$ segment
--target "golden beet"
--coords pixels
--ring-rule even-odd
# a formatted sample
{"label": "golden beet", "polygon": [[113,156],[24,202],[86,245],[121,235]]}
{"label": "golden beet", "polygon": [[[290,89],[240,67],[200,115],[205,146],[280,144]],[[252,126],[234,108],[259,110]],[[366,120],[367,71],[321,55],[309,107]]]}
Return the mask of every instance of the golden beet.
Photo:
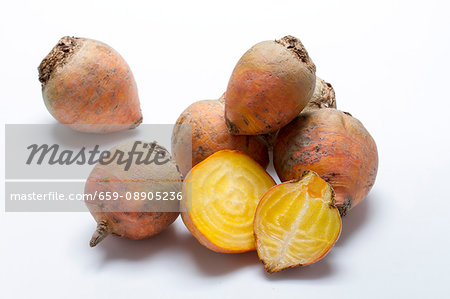
{"label": "golden beet", "polygon": [[58,43],[41,63],[39,67],[39,79],[42,84],[42,93],[46,107],[56,120],[76,130],[85,132],[104,133],[135,128],[142,122],[142,117],[136,83],[129,67],[123,58],[114,49],[103,43],[92,39],[69,37],[60,38]]}
{"label": "golden beet", "polygon": [[[123,164],[119,163],[119,157],[109,164],[98,163],[92,171],[85,185],[85,194],[90,195],[92,199],[86,199],[85,203],[98,224],[90,242],[91,247],[95,246],[111,233],[129,239],[140,239],[147,238],[159,233],[170,225],[179,216],[179,202],[181,195],[182,179],[167,150],[153,142],[151,143],[139,142],[136,147],[137,151],[145,153],[142,158],[148,156],[147,162],[155,159],[159,162],[137,164],[134,160],[129,169]],[[132,151],[136,141],[128,141],[110,150],[111,156],[120,151],[126,154]]]}
{"label": "golden beet", "polygon": [[256,136],[251,136],[233,135],[228,132],[225,122],[224,115],[224,105],[221,99],[219,100],[207,100],[195,102],[191,105],[181,114],[176,123],[172,136],[172,154],[182,174],[186,175],[191,168],[215,152],[222,150],[238,150],[250,156],[264,168],[268,165],[269,159],[267,146]]}
{"label": "golden beet", "polygon": [[193,167],[187,176],[183,184],[183,199],[181,203],[182,219],[188,229],[200,243],[213,251],[227,253],[237,253],[255,250],[253,231],[253,219],[256,207],[262,195],[271,187],[275,185],[274,181],[258,163],[243,153],[236,151],[223,150],[215,153]]}
{"label": "golden beet", "polygon": [[228,84],[226,95],[225,116],[228,128],[232,134],[251,135],[264,134],[274,132],[286,125],[297,116],[308,103],[313,93],[315,85],[315,66],[309,57],[307,51],[299,40],[291,36],[287,36],[279,40],[259,42],[244,54],[235,67]]}
{"label": "golden beet", "polygon": [[263,262],[266,270],[271,273],[287,268],[311,264],[324,257],[338,239],[341,229],[341,219],[338,211],[334,204],[334,196],[332,187],[313,172],[307,170],[300,179],[283,183],[272,188],[264,194],[255,212],[254,225],[254,231],[258,255]]}
{"label": "golden beet", "polygon": [[274,148],[274,166],[281,181],[287,181],[298,178],[306,170],[313,170],[333,186],[336,194],[336,205],[339,209],[341,215],[345,215],[350,209],[358,204],[369,192],[375,181],[378,165],[378,156],[376,144],[370,134],[358,120],[347,113],[331,108],[325,108],[303,112],[287,126],[280,130]]}

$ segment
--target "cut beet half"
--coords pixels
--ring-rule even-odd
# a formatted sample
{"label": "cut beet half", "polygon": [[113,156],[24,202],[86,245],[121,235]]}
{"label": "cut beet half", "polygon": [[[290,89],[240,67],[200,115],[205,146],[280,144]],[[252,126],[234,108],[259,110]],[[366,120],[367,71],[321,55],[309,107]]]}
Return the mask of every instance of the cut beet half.
{"label": "cut beet half", "polygon": [[183,188],[182,218],[186,226],[201,244],[216,252],[237,253],[255,250],[255,242],[253,232],[253,221],[256,208],[262,195],[276,183],[260,165],[247,155],[237,151],[224,150],[217,152],[195,166],[186,177]]}
{"label": "cut beet half", "polygon": [[341,220],[338,209],[334,205],[334,192],[331,186],[323,180],[315,173],[307,170],[300,179],[283,183],[272,188],[263,196],[256,210],[254,221],[254,232],[258,254],[268,272],[276,272],[286,268],[311,264],[322,258],[331,248],[338,238],[341,230]]}

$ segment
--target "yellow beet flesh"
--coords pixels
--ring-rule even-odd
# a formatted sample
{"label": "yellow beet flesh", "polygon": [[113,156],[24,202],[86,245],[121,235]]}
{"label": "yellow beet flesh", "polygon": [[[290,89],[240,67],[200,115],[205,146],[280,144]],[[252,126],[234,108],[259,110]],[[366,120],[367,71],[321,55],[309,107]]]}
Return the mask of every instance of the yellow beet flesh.
{"label": "yellow beet flesh", "polygon": [[341,229],[341,220],[338,210],[334,205],[334,192],[330,185],[323,180],[315,172],[307,171],[301,179],[284,183],[272,188],[263,196],[256,210],[254,222],[254,231],[256,239],[256,247],[260,258],[263,262],[267,271],[271,273],[287,268],[314,263],[324,256],[338,239]]}
{"label": "yellow beet flesh", "polygon": [[236,253],[255,250],[255,242],[253,232],[253,220],[256,208],[261,197],[268,189],[275,185],[274,181],[258,163],[243,153],[236,151],[223,150],[214,154],[195,166],[187,176],[184,183],[182,204],[183,208],[182,218],[190,232],[205,246],[217,252]]}

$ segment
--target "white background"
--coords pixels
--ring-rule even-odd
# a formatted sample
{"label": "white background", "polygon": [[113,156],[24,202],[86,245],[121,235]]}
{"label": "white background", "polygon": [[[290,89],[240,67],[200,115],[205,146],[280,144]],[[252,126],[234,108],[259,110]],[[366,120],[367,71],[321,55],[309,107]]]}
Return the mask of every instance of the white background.
{"label": "white background", "polygon": [[[95,249],[87,245],[96,223],[88,213],[6,213],[0,210],[1,262],[0,298],[113,298],[117,297],[182,298],[218,297],[223,298],[382,298],[449,298],[450,294],[450,174],[450,98],[449,93],[450,7],[447,1],[253,1],[141,1],[1,1],[0,8],[0,114],[2,123],[54,123],[43,103],[36,68],[61,36],[70,35],[93,38],[106,42],[120,52],[130,65],[137,81],[145,123],[173,123],[188,105],[197,100],[218,98],[224,91],[233,67],[242,54],[255,43],[291,34],[301,39],[317,67],[317,74],[334,85],[339,107],[361,120],[377,142],[380,161],[376,184],[367,199],[344,219],[342,236],[328,256],[316,264],[271,275],[265,273],[255,253],[232,255],[217,254],[203,247],[188,233],[180,219],[169,230],[147,241],[131,241],[110,237]],[[0,137],[4,143],[4,125]]]}

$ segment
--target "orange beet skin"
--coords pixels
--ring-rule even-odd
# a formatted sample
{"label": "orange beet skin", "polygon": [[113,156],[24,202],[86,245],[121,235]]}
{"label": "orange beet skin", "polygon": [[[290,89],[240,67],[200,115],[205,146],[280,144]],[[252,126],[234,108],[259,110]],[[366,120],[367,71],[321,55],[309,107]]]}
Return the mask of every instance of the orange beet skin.
{"label": "orange beet skin", "polygon": [[[162,155],[164,159],[168,159],[167,163],[162,164],[150,163],[137,163],[135,159],[127,171],[117,158],[111,163],[107,164],[99,162],[94,168],[88,178],[85,185],[85,202],[89,210],[97,222],[97,227],[90,242],[91,247],[95,246],[110,234],[133,240],[148,238],[159,233],[168,227],[179,215],[179,202],[176,197],[181,195],[182,180],[175,164],[172,160],[168,151],[154,142],[150,143],[142,141],[134,148],[138,151],[148,155],[150,148],[154,148],[147,161],[155,159],[156,155]],[[133,150],[136,141],[130,139],[109,150],[112,156],[118,151],[126,153]],[[161,200],[157,198],[159,193]]]}
{"label": "orange beet skin", "polygon": [[179,127],[176,126],[172,135],[172,154],[182,174],[186,175],[192,167],[196,165],[211,155],[221,150],[238,150],[250,156],[264,168],[266,168],[269,162],[269,158],[267,145],[260,140],[257,136],[232,135],[227,129],[224,116],[224,106],[223,102],[224,96],[218,100],[205,100],[196,102],[191,105],[181,114],[176,123]]}
{"label": "orange beet skin", "polygon": [[325,108],[302,112],[297,118],[279,132],[274,148],[274,166],[281,181],[287,181],[298,178],[306,170],[312,170],[318,174],[333,187],[336,195],[335,202],[341,214],[345,215],[352,208],[363,200],[374,184],[378,167],[378,154],[375,142],[361,122],[347,113],[331,108]]}
{"label": "orange beet skin", "polygon": [[90,39],[70,37],[63,37],[42,62],[39,68],[39,79],[42,84],[42,92],[45,104],[50,113],[60,122],[78,131],[98,133],[105,133],[133,128],[137,127],[142,121],[142,117],[136,83],[130,68],[122,57],[113,49],[104,43]]}

